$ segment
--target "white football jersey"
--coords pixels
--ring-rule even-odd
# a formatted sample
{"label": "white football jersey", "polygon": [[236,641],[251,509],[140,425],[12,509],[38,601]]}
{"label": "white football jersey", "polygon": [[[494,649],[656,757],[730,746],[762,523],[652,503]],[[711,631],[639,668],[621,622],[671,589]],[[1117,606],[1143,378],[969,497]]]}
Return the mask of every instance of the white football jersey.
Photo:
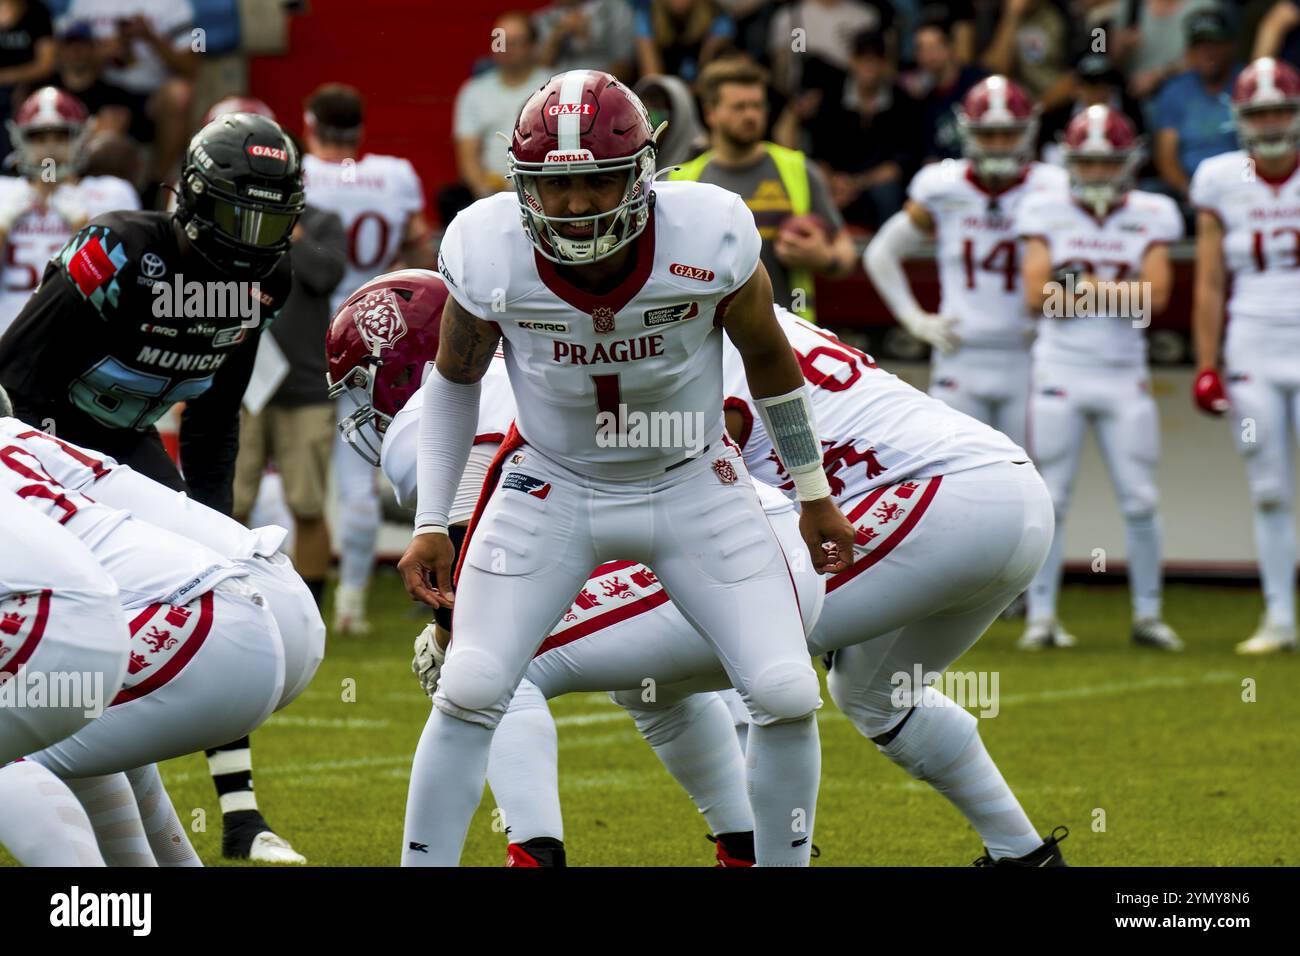
{"label": "white football jersey", "polygon": [[1246,152],[1237,150],[1208,158],[1197,167],[1188,192],[1193,204],[1214,214],[1222,223],[1225,270],[1231,275],[1231,293],[1227,303],[1229,339],[1248,336],[1267,343],[1271,349],[1284,342],[1291,350],[1300,347],[1300,210],[1300,177],[1294,173],[1282,183],[1272,183],[1258,176]]}
{"label": "white football jersey", "polygon": [[347,269],[331,300],[332,312],[362,284],[387,271],[402,245],[410,218],[423,210],[424,202],[421,180],[409,160],[390,155],[368,154],[353,162],[336,163],[308,154],[303,157],[303,173],[306,201],[313,206],[337,214],[341,220],[347,237]]}
{"label": "white football jersey", "polygon": [[908,196],[931,214],[936,228],[936,254],[941,290],[940,313],[956,318],[955,332],[967,346],[1027,349],[1035,331],[1022,292],[1018,235],[1014,227],[1016,211],[1027,196],[1039,193],[1066,193],[1069,179],[1060,168],[1032,161],[1020,181],[994,196],[976,181],[968,159],[955,159],[923,166],[909,185]]}
{"label": "white football jersey", "polygon": [[[417,458],[419,423],[424,398],[423,385],[408,400],[393,418],[386,429],[381,450],[381,468],[394,489],[398,502],[414,508],[417,496]],[[503,353],[499,350],[492,360],[483,378],[474,445],[500,445],[516,416],[516,406],[510,386]],[[449,516],[451,524],[466,519],[472,511],[487,469],[474,467],[473,453]]]}
{"label": "white football jersey", "polygon": [[[873,489],[911,479],[947,474],[1001,461],[1029,458],[1026,453],[1006,436],[918,390],[876,366],[872,358],[778,306],[777,317],[803,369],[823,450],[823,465],[836,503],[848,502]],[[746,423],[741,442],[745,463],[754,479],[774,486],[794,497],[794,481],[783,467],[755,407],[739,352],[729,342],[724,349],[726,408],[740,412]]]}
{"label": "white football jersey", "polygon": [[31,506],[65,527],[83,541],[118,586],[123,609],[131,609],[158,602],[184,604],[207,592],[223,580],[248,574],[213,550],[135,517],[125,510],[104,504],[59,481],[56,473],[108,471],[108,463],[92,453],[64,443],[13,418],[0,419],[0,488],[13,492]]}
{"label": "white football jersey", "polygon": [[[653,213],[635,248],[636,267],[625,283],[607,296],[592,296],[566,282],[552,263],[537,254],[521,225],[516,195],[507,192],[475,202],[449,225],[440,250],[439,267],[453,298],[470,313],[501,328],[510,382],[519,407],[517,426],[527,442],[548,457],[576,471],[603,478],[628,479],[657,475],[688,456],[684,442],[636,440],[636,427],[658,412],[651,435],[661,435],[659,423],[676,422],[679,436],[692,432],[704,445],[721,438],[721,319],[726,299],[749,279],[758,265],[761,242],[752,214],[738,195],[712,185],[692,182],[656,183]],[[626,425],[628,441],[613,432]]]}
{"label": "white football jersey", "polygon": [[[1168,196],[1131,189],[1121,205],[1100,221],[1065,193],[1041,193],[1027,199],[1017,212],[1017,230],[1021,236],[1043,239],[1049,247],[1053,269],[1092,274],[1102,281],[1138,280],[1143,260],[1150,246],[1176,241],[1184,235],[1183,218],[1176,202]],[[1133,303],[1119,314],[1106,314],[1106,301],[1096,303],[1101,315],[1043,316],[1033,354],[1035,361],[1115,365],[1145,365],[1147,355],[1147,341]]]}
{"label": "white football jersey", "polygon": [[[15,222],[6,239],[3,272],[0,276],[0,335],[4,334],[39,284],[48,260],[72,238],[73,231],[65,219],[47,204],[42,203],[32,208]],[[68,197],[72,203],[82,208],[90,219],[106,212],[139,209],[139,199],[134,189],[126,181],[110,176],[94,176],[58,185],[54,195]],[[27,181],[13,177],[0,177],[0,196],[9,191],[28,187]]]}
{"label": "white football jersey", "polygon": [[287,530],[276,526],[249,529],[235,520],[196,501],[183,492],[171,489],[100,453],[48,435],[15,418],[0,418],[0,439],[5,444],[17,445],[36,455],[47,473],[65,488],[84,492],[99,502],[145,518],[150,524],[200,543],[226,558],[241,559],[275,554],[287,536]]}

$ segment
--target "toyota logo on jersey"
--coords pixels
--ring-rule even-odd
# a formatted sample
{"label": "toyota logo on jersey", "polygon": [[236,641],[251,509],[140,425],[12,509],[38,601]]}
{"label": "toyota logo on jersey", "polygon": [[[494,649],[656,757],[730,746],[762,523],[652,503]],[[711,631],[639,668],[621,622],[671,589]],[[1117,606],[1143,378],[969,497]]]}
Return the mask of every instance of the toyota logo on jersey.
{"label": "toyota logo on jersey", "polygon": [[382,350],[389,349],[407,333],[407,324],[401,313],[397,298],[392,290],[382,289],[368,294],[356,306],[353,314],[354,322],[365,345],[373,354],[378,355]]}

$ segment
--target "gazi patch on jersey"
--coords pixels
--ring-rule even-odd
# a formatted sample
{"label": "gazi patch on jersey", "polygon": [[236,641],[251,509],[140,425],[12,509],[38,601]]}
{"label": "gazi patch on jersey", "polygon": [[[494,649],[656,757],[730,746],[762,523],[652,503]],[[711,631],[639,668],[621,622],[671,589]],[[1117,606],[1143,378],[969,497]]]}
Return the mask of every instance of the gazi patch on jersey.
{"label": "gazi patch on jersey", "polygon": [[693,301],[661,308],[646,310],[643,314],[643,320],[645,328],[650,328],[690,319],[696,317],[699,313],[698,303]]}
{"label": "gazi patch on jersey", "polygon": [[549,494],[551,487],[550,483],[527,475],[520,472],[511,472],[506,475],[502,483],[502,490],[518,490],[544,500]]}

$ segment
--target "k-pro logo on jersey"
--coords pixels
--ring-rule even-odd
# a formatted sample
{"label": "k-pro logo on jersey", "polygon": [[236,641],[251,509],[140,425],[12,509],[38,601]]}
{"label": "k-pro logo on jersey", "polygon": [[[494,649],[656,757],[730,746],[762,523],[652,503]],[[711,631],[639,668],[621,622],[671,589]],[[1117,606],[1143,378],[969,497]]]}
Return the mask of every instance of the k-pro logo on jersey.
{"label": "k-pro logo on jersey", "polygon": [[502,489],[520,491],[541,499],[547,498],[551,489],[551,484],[540,479],[518,472],[511,472],[506,475],[502,484]]}

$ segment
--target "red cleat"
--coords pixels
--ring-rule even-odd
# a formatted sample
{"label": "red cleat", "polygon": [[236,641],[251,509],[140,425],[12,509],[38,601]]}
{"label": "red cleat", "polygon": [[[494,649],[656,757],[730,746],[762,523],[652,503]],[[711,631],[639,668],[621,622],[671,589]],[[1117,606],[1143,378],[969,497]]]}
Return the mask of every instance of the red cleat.
{"label": "red cleat", "polygon": [[755,864],[752,833],[735,833],[718,836],[710,835],[706,837],[716,845],[716,867],[753,867]]}
{"label": "red cleat", "polygon": [[507,850],[507,860],[505,866],[510,867],[532,867],[539,868],[543,865],[531,854],[521,846],[517,844],[509,844]]}

